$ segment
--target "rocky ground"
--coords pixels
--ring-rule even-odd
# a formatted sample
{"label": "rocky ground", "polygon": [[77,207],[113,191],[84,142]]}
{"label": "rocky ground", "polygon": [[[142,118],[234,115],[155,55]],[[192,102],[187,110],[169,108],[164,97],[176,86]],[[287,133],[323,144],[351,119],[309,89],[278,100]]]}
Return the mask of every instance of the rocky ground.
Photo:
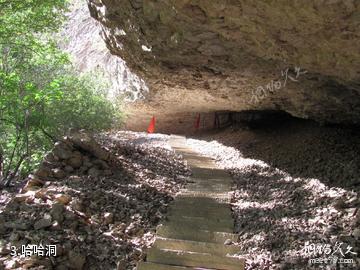
{"label": "rocky ground", "polygon": [[[15,188],[2,191],[0,198],[0,269],[133,269],[137,261],[145,257],[144,250],[153,243],[155,227],[166,214],[167,205],[186,182],[186,178],[189,174],[181,158],[172,152],[165,135],[124,132],[115,132],[98,135],[95,142],[90,138],[73,136],[71,140],[57,143],[40,168],[11,202],[9,197],[14,196]],[[232,205],[236,228],[239,238],[235,244],[240,248],[239,255],[246,257],[246,269],[360,269],[360,247],[359,152],[360,138],[355,130],[332,127],[319,127],[311,123],[301,122],[290,122],[256,129],[243,127],[200,136],[187,141],[192,147],[205,155],[215,158],[220,166],[229,170],[234,178]],[[56,244],[58,255],[53,258],[11,256],[12,246],[40,244]],[[347,262],[309,264],[309,258],[327,258],[334,257],[351,259]]]}
{"label": "rocky ground", "polygon": [[[247,259],[247,269],[360,269],[360,202],[359,195],[360,157],[359,152],[360,140],[357,131],[328,127],[319,127],[311,123],[299,122],[290,122],[277,126],[269,126],[261,129],[239,128],[200,136],[200,140],[190,140],[191,145],[199,151],[216,158],[220,166],[228,169],[234,177],[235,183],[232,201],[233,212],[236,220],[236,231],[239,235],[238,246]],[[330,262],[317,264],[309,264],[309,258],[330,257],[353,259],[351,263]],[[320,249],[325,246],[329,249]],[[340,249],[336,250],[340,244]]]}
{"label": "rocky ground", "polygon": [[[173,153],[167,143],[167,136],[124,132],[102,134],[93,140],[86,135],[76,136],[69,141],[57,143],[53,151],[48,154],[40,168],[28,181],[19,194],[12,200],[14,188],[1,193],[0,224],[0,269],[133,269],[137,261],[144,257],[143,250],[152,243],[155,227],[166,212],[167,206],[175,194],[186,183],[183,176],[188,173],[181,159]],[[44,257],[34,256],[30,257],[12,256],[15,248],[19,256],[22,245],[56,245],[57,257]]]}

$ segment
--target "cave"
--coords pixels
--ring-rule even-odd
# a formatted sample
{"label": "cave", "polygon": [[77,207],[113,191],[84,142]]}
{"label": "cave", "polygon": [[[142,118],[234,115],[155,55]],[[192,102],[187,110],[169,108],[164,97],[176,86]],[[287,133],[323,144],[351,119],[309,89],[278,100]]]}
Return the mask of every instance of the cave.
{"label": "cave", "polygon": [[36,0],[21,1],[0,0],[0,29],[0,270],[16,269],[97,270],[275,270],[298,269],[360,269],[360,0],[255,1],[251,0],[73,0],[66,1]]}
{"label": "cave", "polygon": [[[140,101],[130,108],[131,112],[127,127],[134,130],[145,130],[148,121],[142,118],[154,115],[159,118],[158,126],[161,133],[169,128],[168,122],[177,122],[176,117],[184,113],[182,122],[186,123],[189,114],[204,113],[219,111],[277,110],[286,112],[295,117],[314,120],[323,124],[331,123],[349,125],[359,124],[360,101],[360,57],[358,48],[359,40],[359,4],[353,1],[326,1],[299,3],[254,3],[250,1],[171,1],[106,1],[88,0],[91,15],[102,24],[102,35],[111,53],[125,60],[130,69],[145,81],[150,90],[144,97],[145,102]],[[176,129],[169,129],[167,133],[176,132]]]}

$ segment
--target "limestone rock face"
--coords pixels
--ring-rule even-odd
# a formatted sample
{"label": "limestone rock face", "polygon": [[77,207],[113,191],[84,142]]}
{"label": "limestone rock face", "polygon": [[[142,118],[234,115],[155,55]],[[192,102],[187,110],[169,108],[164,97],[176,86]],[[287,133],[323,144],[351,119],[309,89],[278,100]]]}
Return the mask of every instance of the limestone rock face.
{"label": "limestone rock face", "polygon": [[360,2],[353,0],[290,1],[274,0],[270,1],[230,0],[87,0],[91,15],[103,24],[103,35],[108,48],[114,54],[125,60],[131,69],[147,81],[150,87],[150,92],[146,100],[148,111],[155,113],[208,112],[218,110],[239,111],[249,109],[267,109],[284,110],[295,116],[314,119],[323,122],[346,123],[360,123]]}

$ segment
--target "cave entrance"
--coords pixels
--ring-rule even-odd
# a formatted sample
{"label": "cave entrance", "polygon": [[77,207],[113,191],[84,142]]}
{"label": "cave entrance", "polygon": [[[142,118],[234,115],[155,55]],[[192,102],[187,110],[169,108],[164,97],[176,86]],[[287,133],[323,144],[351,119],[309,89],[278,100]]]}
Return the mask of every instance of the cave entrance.
{"label": "cave entrance", "polygon": [[298,119],[283,111],[273,110],[246,110],[238,112],[230,111],[218,111],[214,112],[213,126],[215,130],[220,129],[226,128],[231,126],[235,128],[239,128],[246,127],[254,129],[259,128],[280,125],[286,121],[290,121],[292,119]]}

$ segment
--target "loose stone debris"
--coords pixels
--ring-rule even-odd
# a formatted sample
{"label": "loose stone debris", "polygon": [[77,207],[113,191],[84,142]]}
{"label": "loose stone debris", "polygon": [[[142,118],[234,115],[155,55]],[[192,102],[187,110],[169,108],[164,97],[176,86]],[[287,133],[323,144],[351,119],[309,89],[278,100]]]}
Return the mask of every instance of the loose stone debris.
{"label": "loose stone debris", "polygon": [[[168,143],[169,137],[164,135],[126,132],[104,133],[93,138],[86,135],[80,140],[68,138],[56,145],[35,174],[30,177],[20,193],[10,200],[10,193],[2,192],[0,199],[0,269],[134,269],[137,263],[145,258],[145,250],[153,245],[156,225],[167,216],[168,205],[190,180],[190,174],[181,157],[174,154]],[[247,157],[241,151],[214,141],[209,142],[189,139],[187,144],[195,150],[217,160],[219,166],[228,170],[234,178],[231,202],[237,238],[224,240],[226,247],[237,251],[237,256],[246,258],[246,269],[360,269],[360,204],[358,187],[349,188],[329,185],[321,179],[298,176],[260,160]],[[346,257],[355,260],[350,264],[309,264],[309,259],[319,257],[305,252],[307,244],[324,245],[328,243],[333,250],[337,243],[345,243],[342,247],[343,252],[350,250]],[[56,244],[58,256],[51,258],[34,256],[25,258],[11,256],[11,246],[19,247],[28,244]],[[221,212],[213,214],[221,217]]]}
{"label": "loose stone debris", "polygon": [[[76,132],[56,143],[53,150],[47,155],[37,171],[31,175],[22,189],[12,200],[5,200],[0,211],[0,269],[133,269],[144,256],[143,250],[152,243],[156,226],[166,213],[168,204],[172,201],[174,195],[184,186],[188,172],[180,157],[173,153],[167,143],[167,135],[150,135],[123,132],[102,134],[95,138],[83,132]],[[21,245],[56,245],[57,257],[41,257],[34,255],[30,257],[10,256],[15,246],[21,254]]]}
{"label": "loose stone debris", "polygon": [[[247,157],[240,151],[233,147],[226,146],[215,140],[211,140],[211,136],[204,137],[209,141],[199,140],[188,140],[188,144],[205,155],[215,157],[220,167],[228,169],[233,176],[234,182],[232,201],[233,214],[236,221],[236,231],[239,235],[238,241],[234,245],[240,248],[239,255],[246,255],[246,269],[360,269],[360,243],[359,239],[360,217],[360,205],[359,190],[357,186],[350,188],[331,186],[315,178],[294,177],[292,174],[259,160]],[[316,245],[329,244],[333,252],[338,243],[342,243],[341,248],[344,254],[350,247],[350,251],[345,258],[353,259],[352,263],[309,264],[309,258],[330,257],[324,254],[317,255],[311,252],[306,252],[305,247],[312,244]],[[229,144],[237,145],[241,148],[241,142],[233,139],[234,133],[225,132],[217,136],[226,137]],[[343,259],[342,253],[338,251],[333,255]],[[289,149],[289,155],[293,154]],[[325,156],[326,152],[321,152]]]}

